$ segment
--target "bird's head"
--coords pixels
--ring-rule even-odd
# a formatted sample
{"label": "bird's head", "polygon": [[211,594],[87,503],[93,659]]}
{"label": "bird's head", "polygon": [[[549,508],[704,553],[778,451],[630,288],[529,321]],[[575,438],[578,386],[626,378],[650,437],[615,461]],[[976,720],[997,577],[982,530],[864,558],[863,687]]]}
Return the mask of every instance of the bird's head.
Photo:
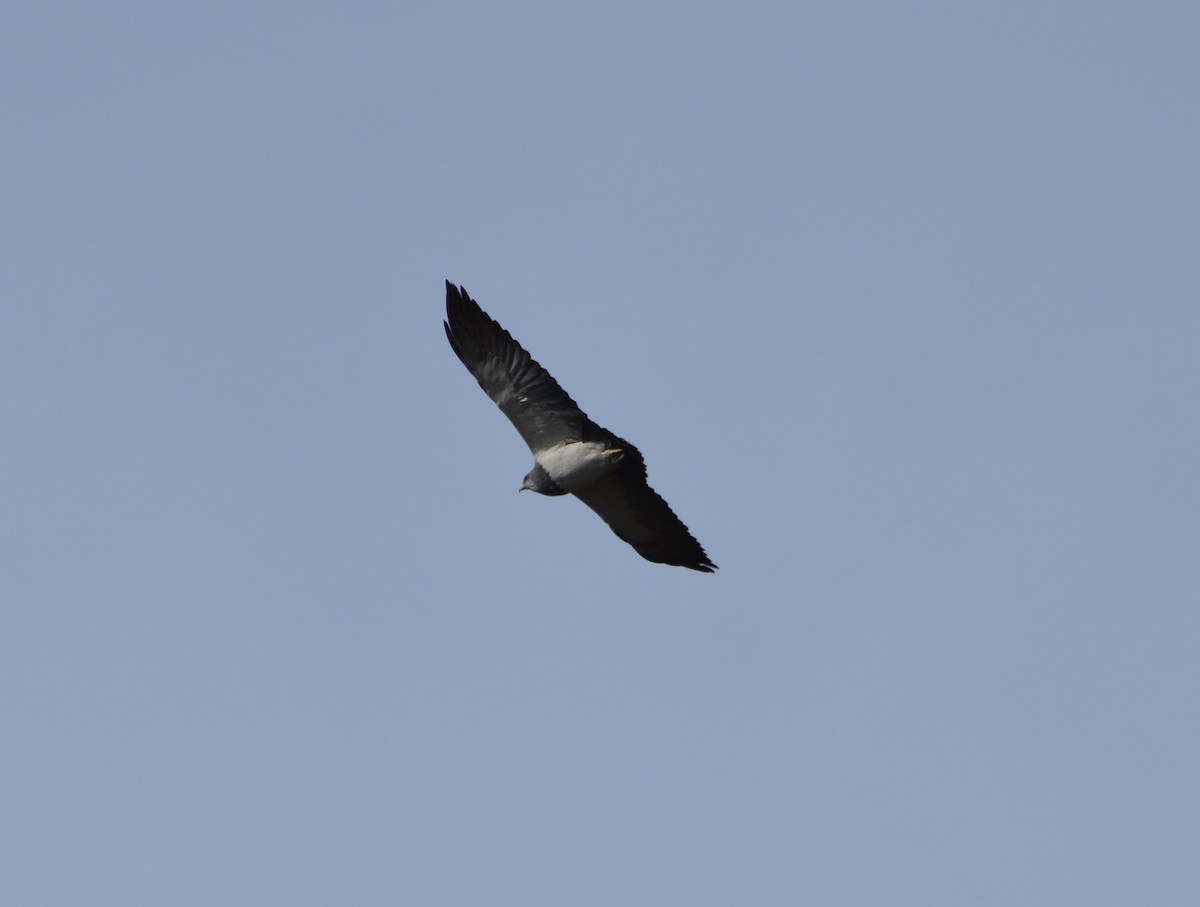
{"label": "bird's head", "polygon": [[543,467],[539,463],[524,478],[518,491],[530,490],[545,495],[555,496],[567,493],[557,485]]}

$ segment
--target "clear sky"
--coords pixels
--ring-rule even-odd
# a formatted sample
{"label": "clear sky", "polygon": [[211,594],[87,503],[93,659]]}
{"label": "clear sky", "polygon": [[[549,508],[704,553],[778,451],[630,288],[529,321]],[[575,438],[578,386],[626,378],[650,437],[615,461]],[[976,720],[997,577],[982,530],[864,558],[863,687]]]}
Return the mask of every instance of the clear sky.
{"label": "clear sky", "polygon": [[[0,16],[0,306],[0,902],[16,905],[972,905],[1200,904],[1200,174],[1200,7],[1193,3],[114,3],[10,4]],[[532,461],[520,438],[451,353],[442,332],[445,278],[461,283],[542,362],[595,420],[638,445],[660,490],[722,568],[713,577],[644,562],[579,502],[516,493]]]}

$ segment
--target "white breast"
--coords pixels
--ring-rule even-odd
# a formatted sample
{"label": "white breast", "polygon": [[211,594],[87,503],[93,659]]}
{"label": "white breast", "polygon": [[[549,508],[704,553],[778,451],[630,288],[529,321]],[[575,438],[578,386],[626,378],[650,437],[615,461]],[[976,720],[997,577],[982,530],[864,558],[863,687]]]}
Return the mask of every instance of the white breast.
{"label": "white breast", "polygon": [[615,467],[621,458],[621,454],[611,451],[606,454],[605,444],[593,442],[571,442],[540,453],[535,458],[559,487],[566,491],[570,491],[598,478]]}

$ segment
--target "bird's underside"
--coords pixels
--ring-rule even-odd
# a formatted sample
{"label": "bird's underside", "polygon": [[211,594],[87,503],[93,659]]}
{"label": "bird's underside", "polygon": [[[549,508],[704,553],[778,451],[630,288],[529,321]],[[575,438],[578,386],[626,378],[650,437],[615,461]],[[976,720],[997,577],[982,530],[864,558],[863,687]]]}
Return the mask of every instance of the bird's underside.
{"label": "bird's underside", "polygon": [[649,561],[709,572],[717,570],[701,546],[667,504],[647,483],[644,461],[636,447],[592,422],[546,371],[461,288],[447,282],[445,333],[455,353],[519,432],[534,454],[535,465],[520,487],[549,495],[574,494],[608,523],[613,532]]}

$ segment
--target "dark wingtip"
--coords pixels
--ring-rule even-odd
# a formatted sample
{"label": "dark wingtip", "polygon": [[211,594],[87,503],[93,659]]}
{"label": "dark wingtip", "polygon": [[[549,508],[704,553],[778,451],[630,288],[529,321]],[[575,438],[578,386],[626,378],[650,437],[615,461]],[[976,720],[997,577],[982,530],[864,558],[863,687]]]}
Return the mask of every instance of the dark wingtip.
{"label": "dark wingtip", "polygon": [[718,570],[717,565],[708,560],[706,554],[702,560],[692,563],[679,564],[679,566],[683,566],[690,569],[709,574],[714,573]]}
{"label": "dark wingtip", "polygon": [[462,288],[446,280],[446,313],[447,319],[446,323],[449,330],[453,330],[456,326],[456,321],[459,321],[470,302],[470,298]]}
{"label": "dark wingtip", "polygon": [[478,305],[469,295],[464,286],[454,284],[446,279],[446,307],[448,320],[455,328],[455,321],[467,317],[472,317],[478,314],[483,314],[481,309]]}

